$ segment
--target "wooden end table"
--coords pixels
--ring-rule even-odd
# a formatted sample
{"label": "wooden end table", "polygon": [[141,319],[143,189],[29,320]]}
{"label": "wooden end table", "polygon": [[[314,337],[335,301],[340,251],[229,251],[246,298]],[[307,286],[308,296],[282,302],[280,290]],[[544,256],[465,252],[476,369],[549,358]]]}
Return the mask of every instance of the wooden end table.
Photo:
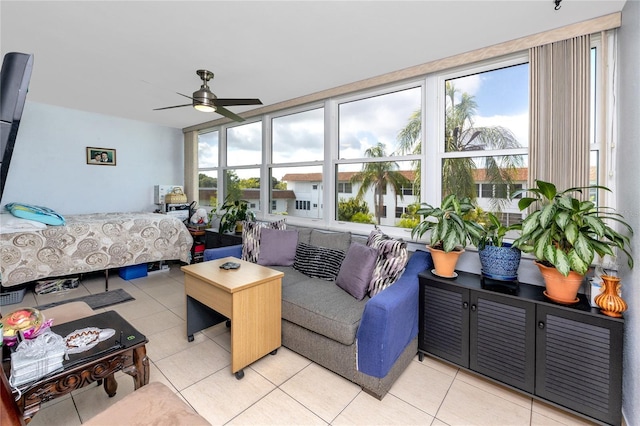
{"label": "wooden end table", "polygon": [[[85,352],[70,355],[68,360],[63,360],[63,368],[35,381],[18,386],[20,394],[17,404],[23,415],[24,422],[28,423],[40,408],[42,403],[58,398],[95,381],[103,380],[103,386],[110,398],[116,394],[118,384],[114,377],[114,372],[121,371],[133,377],[135,390],[149,383],[149,360],[146,354],[146,344],[148,340],[115,311],[108,311],[52,327],[51,331],[64,337],[76,330],[88,327],[109,328],[116,330],[115,335]],[[9,378],[11,365],[10,359],[2,365]]]}
{"label": "wooden end table", "polygon": [[[189,341],[193,341],[193,336],[196,332],[219,323],[227,319],[231,329],[231,372],[240,380],[244,375],[243,368],[269,353],[274,354],[281,345],[281,280],[284,274],[278,271],[232,257],[190,265],[183,266],[187,309],[187,336]],[[226,262],[235,262],[241,264],[240,268],[226,270],[219,267]]]}

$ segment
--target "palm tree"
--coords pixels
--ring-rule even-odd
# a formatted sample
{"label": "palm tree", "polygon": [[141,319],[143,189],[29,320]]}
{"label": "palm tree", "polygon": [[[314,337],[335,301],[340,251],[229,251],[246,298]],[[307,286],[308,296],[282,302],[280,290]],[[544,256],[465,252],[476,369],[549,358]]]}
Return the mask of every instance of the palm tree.
{"label": "palm tree", "polygon": [[[376,200],[375,213],[377,223],[379,226],[382,214],[384,202],[383,197],[387,185],[390,185],[396,195],[403,199],[402,188],[410,185],[410,181],[398,170],[399,166],[397,162],[389,161],[373,162],[363,164],[363,170],[355,174],[350,179],[351,183],[359,183],[360,187],[356,196],[356,200],[362,200],[367,191],[373,187],[377,196]],[[370,158],[377,158],[386,157],[385,148],[384,144],[378,142],[378,144],[366,150],[365,155]]]}
{"label": "palm tree", "polygon": [[[460,100],[456,104],[456,96],[458,92],[453,84],[447,81],[445,85],[446,110],[445,115],[445,152],[463,152],[520,148],[521,146],[511,131],[501,126],[483,127],[474,126],[473,118],[476,114],[477,106],[474,97],[466,93],[460,94]],[[523,166],[522,155],[511,155],[502,157],[450,158],[444,159],[442,174],[442,194],[443,198],[450,194],[455,193],[460,197],[468,197],[474,200],[477,196],[475,187],[474,170],[479,169],[485,169],[486,179],[493,184],[513,185],[516,169]],[[410,153],[419,155],[421,142],[421,110],[417,110],[411,116],[407,124],[398,134],[399,150],[402,154]],[[506,200],[496,198],[492,200],[492,208],[498,210]]]}

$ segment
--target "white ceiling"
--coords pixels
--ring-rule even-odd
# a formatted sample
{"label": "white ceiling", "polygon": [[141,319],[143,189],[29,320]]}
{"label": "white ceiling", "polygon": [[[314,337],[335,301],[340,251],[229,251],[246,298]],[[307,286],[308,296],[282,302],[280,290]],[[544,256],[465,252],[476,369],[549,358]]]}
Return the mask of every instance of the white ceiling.
{"label": "white ceiling", "polygon": [[[210,87],[218,97],[259,98],[268,105],[483,47],[622,10],[625,1],[563,0],[559,11],[555,11],[553,0],[513,1],[123,1],[21,1],[1,0],[0,5],[1,33],[1,54],[16,51],[34,54],[34,68],[27,100],[180,128],[220,118],[216,113],[206,115],[189,107],[159,111],[151,109],[190,102],[174,92],[190,95],[201,83],[194,70],[204,68],[216,73]],[[256,107],[228,107],[238,114]]]}

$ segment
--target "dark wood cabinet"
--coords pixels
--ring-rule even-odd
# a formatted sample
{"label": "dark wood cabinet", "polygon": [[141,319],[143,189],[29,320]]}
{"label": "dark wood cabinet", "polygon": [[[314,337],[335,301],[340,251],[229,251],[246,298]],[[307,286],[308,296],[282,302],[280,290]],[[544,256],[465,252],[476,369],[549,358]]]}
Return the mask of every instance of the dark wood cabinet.
{"label": "dark wood cabinet", "polygon": [[206,229],[205,242],[206,249],[222,247],[230,246],[235,245],[242,244],[242,234],[235,234],[219,233],[215,228],[209,228],[211,229]]}
{"label": "dark wood cabinet", "polygon": [[490,287],[478,275],[461,272],[455,280],[439,278],[426,271],[420,274],[419,354],[427,353],[494,380],[527,394],[593,419],[610,424],[621,424],[622,353],[623,321],[600,314],[598,309],[591,308],[584,296],[580,294],[580,302],[572,306],[558,305],[547,300],[543,294],[543,287],[520,283],[518,287],[494,285]]}

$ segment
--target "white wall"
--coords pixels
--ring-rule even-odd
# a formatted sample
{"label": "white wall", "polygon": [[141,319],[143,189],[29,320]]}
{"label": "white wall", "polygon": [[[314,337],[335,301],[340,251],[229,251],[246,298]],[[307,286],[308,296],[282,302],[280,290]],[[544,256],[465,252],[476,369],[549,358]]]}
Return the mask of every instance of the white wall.
{"label": "white wall", "polygon": [[636,265],[630,272],[626,267],[621,271],[623,296],[629,307],[624,316],[625,320],[623,372],[623,414],[628,425],[640,425],[640,240],[640,191],[637,186],[640,181],[640,120],[640,83],[638,77],[640,66],[640,1],[627,1],[622,12],[622,25],[619,32],[618,49],[619,64],[618,107],[619,141],[616,158],[616,184],[619,189],[618,208],[635,232],[632,242],[632,251]]}
{"label": "white wall", "polygon": [[[158,184],[172,184],[183,185],[184,173],[183,133],[180,129],[167,127],[37,103],[27,102],[22,118],[1,204],[3,209],[8,202],[20,202],[50,207],[63,215],[100,212],[153,211],[156,207],[153,203],[153,185]],[[111,148],[116,150],[116,166],[86,165],[85,147]]]}

